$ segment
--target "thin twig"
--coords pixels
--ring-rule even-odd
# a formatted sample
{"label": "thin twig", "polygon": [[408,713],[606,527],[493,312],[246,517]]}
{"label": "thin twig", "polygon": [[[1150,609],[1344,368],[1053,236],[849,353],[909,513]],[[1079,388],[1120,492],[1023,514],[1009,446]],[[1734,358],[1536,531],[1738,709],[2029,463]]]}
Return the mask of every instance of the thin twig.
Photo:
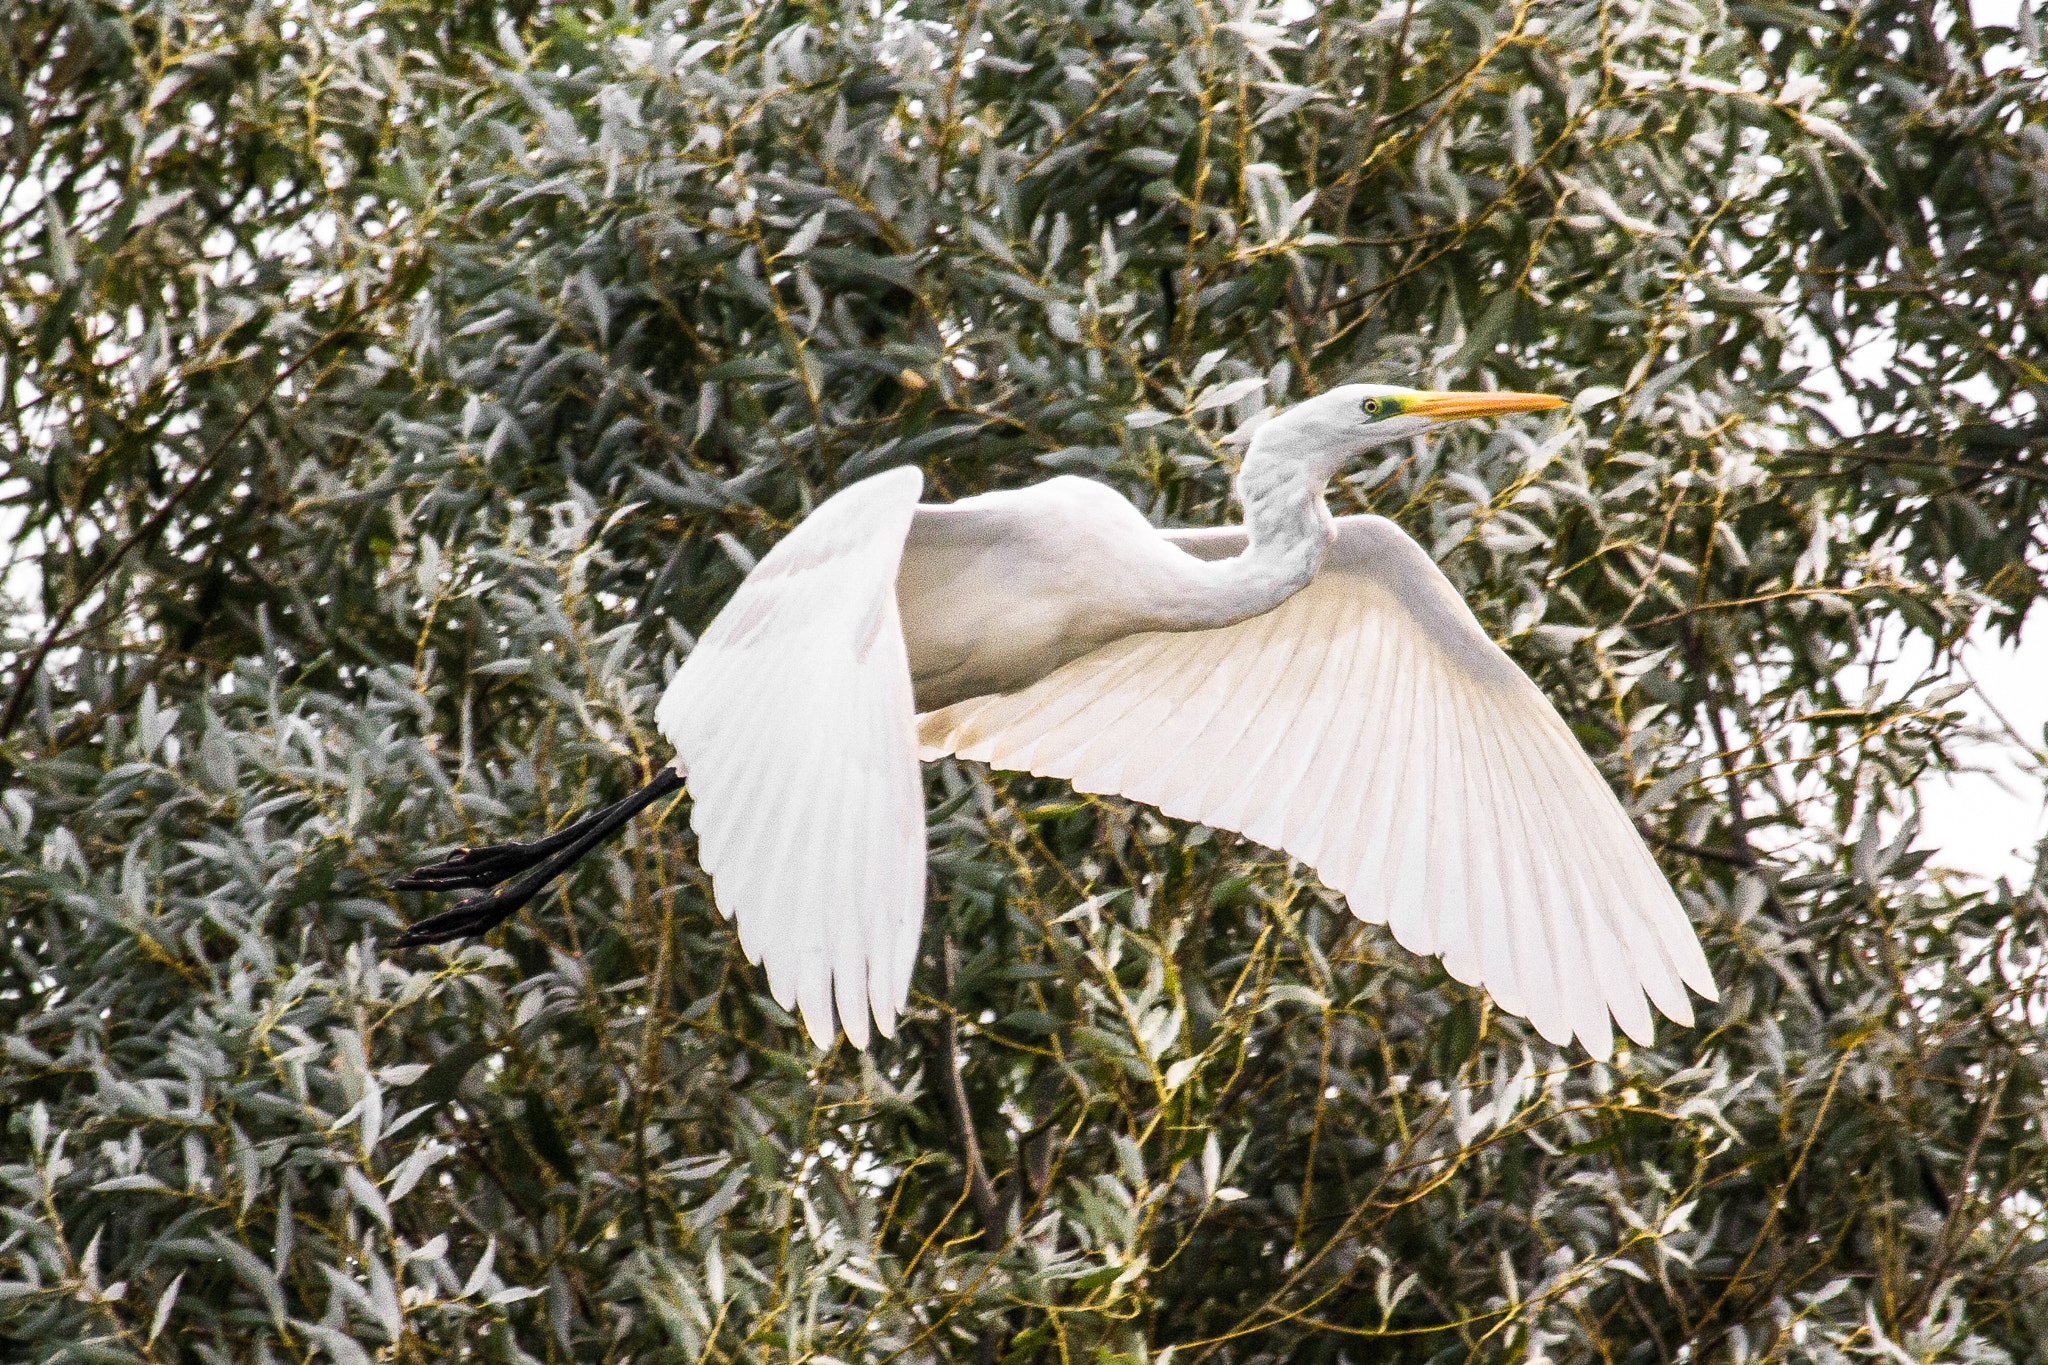
{"label": "thin twig", "polygon": [[1760,860],[1752,851],[1738,849],[1719,849],[1661,835],[1646,825],[1639,823],[1637,827],[1640,834],[1648,841],[1659,847],[1694,858],[1746,869],[1757,866]]}
{"label": "thin twig", "polygon": [[983,1226],[983,1245],[990,1253],[1002,1250],[1006,1223],[999,1197],[987,1173],[962,1077],[957,1014],[953,1002],[956,978],[956,951],[949,935],[941,943],[942,982],[945,994],[944,1011],[939,1027],[940,1045],[935,1061],[941,1073],[936,1079],[961,1140],[969,1193]]}

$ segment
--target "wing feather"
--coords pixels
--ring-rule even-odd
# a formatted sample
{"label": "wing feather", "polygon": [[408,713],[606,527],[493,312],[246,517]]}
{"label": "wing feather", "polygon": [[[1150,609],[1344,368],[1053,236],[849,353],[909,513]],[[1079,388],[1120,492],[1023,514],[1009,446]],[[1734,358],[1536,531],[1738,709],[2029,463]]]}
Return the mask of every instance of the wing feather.
{"label": "wing feather", "polygon": [[1618,801],[1544,696],[1486,636],[1440,571],[1406,535],[1380,517],[1343,518],[1326,565],[1308,588],[1265,615],[1222,629],[1134,636],[1090,653],[1018,693],[963,702],[919,718],[918,739],[928,757],[948,752],[1151,803],[1171,815],[1237,831],[1308,863],[1365,919],[1386,923],[1405,947],[1442,956],[1450,974],[1483,988],[1555,1043],[1575,1036],[1599,1057],[1612,1051],[1612,1022],[1640,1042],[1650,1038],[1649,1004],[1683,1024],[1692,1021],[1686,987],[1715,999],[1711,972],[1683,910]]}
{"label": "wing feather", "polygon": [[[1311,677],[1309,693],[1282,743],[1275,745],[1247,799],[1247,814],[1243,829],[1245,836],[1270,847],[1286,847],[1290,839],[1305,843],[1296,797],[1327,770],[1327,749],[1337,733],[1345,697],[1358,656],[1361,625],[1356,607],[1346,602],[1343,611],[1329,615],[1330,631],[1327,654]],[[1294,757],[1302,751],[1313,756],[1306,769]]]}
{"label": "wing feather", "polygon": [[[1140,704],[1145,690],[1133,685],[1157,665],[1165,649],[1164,641],[1132,636],[1097,651],[1099,667],[1075,678],[1073,687],[1056,691],[1035,689],[1019,694],[970,699],[919,718],[920,754],[927,759],[969,748],[988,753],[981,761],[1027,770],[1035,759],[1038,745],[1058,742],[1051,737],[1085,710],[1108,699],[1121,708],[1116,716]],[[941,748],[926,743],[927,733],[948,735],[953,746]],[[1085,724],[1075,732],[1077,745],[1094,732]],[[998,754],[984,742],[999,738],[1005,746]],[[1098,725],[1109,717],[1096,717]]]}
{"label": "wing feather", "polygon": [[1175,768],[1188,749],[1228,703],[1230,688],[1235,682],[1229,641],[1206,639],[1177,650],[1160,675],[1163,686],[1151,687],[1149,678],[1138,684],[1145,697],[1141,714],[1143,740],[1132,743],[1128,757],[1119,765],[1114,757],[1115,743],[1101,743],[1097,768],[1088,773],[1084,790],[1115,792],[1162,807],[1179,794],[1172,784]]}
{"label": "wing feather", "polygon": [[1546,945],[1569,1037],[1573,1033],[1586,1039],[1586,1045],[1597,1057],[1611,1053],[1612,1036],[1603,981],[1593,968],[1584,905],[1569,891],[1557,862],[1558,845],[1543,783],[1530,769],[1521,737],[1497,707],[1495,732],[1508,787],[1524,834],[1527,859],[1525,870],[1536,903],[1561,907],[1564,913],[1543,918]]}
{"label": "wing feather", "polygon": [[[1441,746],[1454,776],[1434,829],[1443,838],[1434,860],[1449,868],[1463,868],[1463,884],[1444,883],[1445,965],[1456,978],[1474,984],[1485,983],[1502,1007],[1516,1013],[1529,1014],[1524,974],[1515,958],[1503,887],[1502,844],[1508,833],[1502,828],[1492,768],[1482,742],[1480,719],[1465,698],[1444,698],[1454,732]],[[1466,966],[1454,966],[1454,947]]]}
{"label": "wing feather", "polygon": [[[835,735],[858,736],[865,717],[858,714],[844,695],[828,702],[791,733],[806,753],[807,780],[786,791],[791,829],[817,831],[818,836],[782,851],[766,903],[775,906],[794,957],[792,989],[807,1029],[820,1049],[830,1047],[834,1031],[834,982],[846,965],[840,961],[844,941],[864,942],[871,897],[857,894],[836,905],[829,899],[833,859],[826,843],[849,826],[867,827],[873,819],[862,806],[869,793],[863,783],[847,781],[847,754],[832,740]],[[849,1039],[859,1044],[866,1012],[847,1028]],[[851,791],[854,798],[841,810],[832,809],[832,798]]]}
{"label": "wing feather", "polygon": [[1241,822],[1234,813],[1238,790],[1248,765],[1257,761],[1262,729],[1276,730],[1290,722],[1298,704],[1288,701],[1289,683],[1308,643],[1295,617],[1278,620],[1251,667],[1246,669],[1216,722],[1204,727],[1199,742],[1190,743],[1174,764],[1170,781],[1181,789],[1175,800],[1181,809],[1167,813],[1217,822],[1228,828],[1239,829]]}
{"label": "wing feather", "polygon": [[[1097,792],[1120,790],[1131,785],[1125,778],[1128,767],[1143,763],[1169,718],[1163,711],[1168,690],[1151,690],[1136,684],[1143,678],[1164,674],[1169,686],[1175,677],[1195,671],[1199,657],[1173,660],[1164,641],[1134,642],[1128,670],[1118,669],[1119,681],[1106,683],[1038,750],[1040,761],[1060,763],[1074,772],[1079,790]],[[1122,743],[1100,743],[1107,736],[1116,736]]]}
{"label": "wing feather", "polygon": [[1350,898],[1355,913],[1371,922],[1392,925],[1394,905],[1387,867],[1389,851],[1394,848],[1403,807],[1402,780],[1407,748],[1390,742],[1389,736],[1406,732],[1413,713],[1415,670],[1406,658],[1408,640],[1375,617],[1376,639],[1360,644],[1377,646],[1387,657],[1328,786],[1321,793],[1316,817],[1317,839],[1305,844],[1301,857],[1312,867],[1331,870],[1334,886]]}
{"label": "wing feather", "polygon": [[1331,632],[1322,630],[1295,634],[1286,651],[1280,674],[1237,740],[1216,770],[1209,791],[1198,799],[1217,826],[1244,831],[1264,813],[1263,803],[1256,806],[1267,778],[1276,769],[1298,774],[1300,765],[1289,742],[1300,743],[1308,730],[1308,710],[1316,681],[1328,664],[1336,642]]}
{"label": "wing feather", "polygon": [[[1590,1046],[1597,1057],[1606,1058],[1612,1045],[1611,1017],[1631,1039],[1648,1046],[1653,1040],[1653,1020],[1632,959],[1623,945],[1624,902],[1598,893],[1583,868],[1583,833],[1571,816],[1572,802],[1558,796],[1555,774],[1531,753],[1531,741],[1526,735],[1516,750],[1528,776],[1532,797],[1543,813],[1546,852],[1561,899],[1573,908],[1584,966],[1585,1012],[1600,1032]],[[1651,913],[1668,913],[1684,919],[1662,873],[1651,864],[1655,879],[1646,901]],[[1544,727],[1561,750],[1571,739],[1560,723]],[[1603,783],[1596,783],[1596,795],[1611,798]]]}
{"label": "wing feather", "polygon": [[1166,760],[1133,787],[1150,803],[1174,818],[1201,820],[1203,812],[1202,791],[1216,776],[1227,750],[1237,741],[1250,717],[1245,710],[1262,702],[1271,677],[1246,675],[1272,673],[1278,652],[1269,637],[1256,653],[1226,654],[1211,683],[1204,685],[1192,714],[1177,718]]}
{"label": "wing feather", "polygon": [[[1523,776],[1511,768],[1507,752],[1514,738],[1494,698],[1488,697],[1474,716],[1474,729],[1480,733],[1480,761],[1485,773],[1496,833],[1489,844],[1500,865],[1492,909],[1513,966],[1522,1004],[1540,1035],[1555,1043],[1567,1043],[1574,1034],[1559,971],[1563,954],[1556,931],[1571,915],[1568,904],[1542,898],[1529,865],[1539,851],[1537,837],[1523,816]],[[1528,905],[1544,906],[1546,914],[1520,915],[1515,910]]]}
{"label": "wing feather", "polygon": [[655,716],[687,776],[700,859],[721,910],[735,920],[743,950],[766,969],[770,992],[783,1007],[797,1009],[815,1042],[829,1047],[837,1018],[857,1046],[866,1045],[869,1013],[886,1036],[905,1003],[923,909],[924,855],[922,791],[909,666],[896,601],[896,576],[923,477],[905,467],[856,483],[827,500],[755,565],[665,691]]}
{"label": "wing feather", "polygon": [[[1393,911],[1388,923],[1398,940],[1420,954],[1436,954],[1442,950],[1442,928],[1423,900],[1423,889],[1429,879],[1427,840],[1434,780],[1440,765],[1442,738],[1437,720],[1435,663],[1425,655],[1417,659],[1416,641],[1407,640],[1408,666],[1413,672],[1406,726],[1381,740],[1393,744],[1400,763],[1400,779],[1390,790],[1398,793],[1388,870]],[[1461,956],[1445,964],[1455,973],[1463,966],[1467,983],[1478,984],[1477,975]]]}
{"label": "wing feather", "polygon": [[1646,1044],[1652,1039],[1652,1022],[1644,996],[1644,976],[1630,943],[1629,918],[1616,912],[1622,895],[1607,866],[1587,840],[1585,825],[1567,817],[1575,804],[1568,788],[1572,771],[1560,762],[1546,762],[1543,750],[1561,751],[1570,741],[1559,724],[1547,724],[1537,731],[1523,733],[1523,751],[1549,805],[1554,842],[1582,923],[1586,924],[1596,979],[1605,985],[1607,1004],[1630,1037]]}
{"label": "wing feather", "polygon": [[[895,945],[888,924],[892,888],[881,877],[888,864],[864,858],[863,837],[888,815],[874,804],[874,789],[853,779],[853,770],[867,755],[841,752],[833,757],[834,769],[819,786],[824,791],[847,794],[847,804],[830,841],[811,850],[810,856],[827,864],[858,868],[858,879],[850,888],[846,905],[830,904],[827,877],[814,879],[814,914],[827,924],[832,1005],[849,1040],[858,1048],[867,1046],[871,1013],[882,1023],[881,1012],[871,1003],[871,958],[893,962]],[[853,697],[837,698],[849,733],[867,734],[886,722],[875,704],[883,699],[870,696],[857,698],[868,705],[856,710]]]}

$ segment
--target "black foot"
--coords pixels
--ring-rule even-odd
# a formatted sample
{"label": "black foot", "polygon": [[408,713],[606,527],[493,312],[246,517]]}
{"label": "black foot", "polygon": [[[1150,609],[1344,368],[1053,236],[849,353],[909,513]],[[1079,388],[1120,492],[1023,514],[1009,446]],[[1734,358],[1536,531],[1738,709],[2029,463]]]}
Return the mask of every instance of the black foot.
{"label": "black foot", "polygon": [[443,912],[412,924],[394,943],[399,948],[441,943],[481,935],[514,914],[556,877],[654,801],[684,786],[684,778],[672,769],[665,769],[629,797],[582,818],[542,840],[459,850],[442,862],[421,868],[391,883],[394,889],[441,890],[489,886],[523,870],[526,874],[488,895],[467,899]]}
{"label": "black foot", "polygon": [[390,889],[435,891],[492,886],[540,862],[574,841],[579,832],[573,824],[554,836],[529,843],[514,842],[475,849],[461,848],[441,862],[420,867],[389,882]]}
{"label": "black foot", "polygon": [[491,895],[467,899],[440,913],[410,924],[394,945],[401,948],[449,942],[483,934],[514,913],[532,893],[515,899],[509,894],[515,887]]}

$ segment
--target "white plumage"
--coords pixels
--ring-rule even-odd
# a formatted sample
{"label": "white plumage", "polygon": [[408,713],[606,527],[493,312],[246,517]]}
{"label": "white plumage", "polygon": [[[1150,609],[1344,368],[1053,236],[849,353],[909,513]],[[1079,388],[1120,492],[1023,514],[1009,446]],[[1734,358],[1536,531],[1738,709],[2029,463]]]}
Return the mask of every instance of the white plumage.
{"label": "white plumage", "polygon": [[[823,503],[751,571],[672,681],[656,714],[694,798],[691,820],[716,897],[783,1007],[798,1010],[819,1046],[830,1045],[835,1018],[864,1047],[869,1015],[887,1037],[906,1004],[924,908],[924,827],[918,761],[949,754],[1129,798],[1290,853],[1413,952],[1430,954],[1551,1040],[1610,1055],[1610,1017],[1639,1042],[1651,1039],[1649,1003],[1690,1025],[1687,987],[1715,999],[1711,972],[1682,908],[1617,800],[1548,701],[1488,637],[1435,563],[1389,520],[1328,515],[1321,492],[1346,460],[1444,421],[1559,406],[1545,395],[1436,393],[1359,384],[1334,390],[1272,419],[1255,434],[1237,482],[1245,527],[1162,532],[1112,489],[1074,477],[936,506],[918,505],[922,476],[902,468],[854,484]],[[564,851],[517,886],[415,926],[407,942],[438,942],[490,927],[675,778],[542,842],[462,854],[402,885],[486,885],[558,848]]]}
{"label": "white plumage", "polygon": [[897,469],[859,483],[828,500],[757,564],[669,684],[655,717],[688,779],[701,863],[751,959],[766,965],[772,994],[785,1008],[798,1007],[821,1047],[830,1044],[834,1006],[853,1043],[865,1047],[869,1013],[887,1037],[906,998],[923,915],[925,843],[911,681],[894,588],[902,550],[922,481],[915,469]]}
{"label": "white plumage", "polygon": [[[1301,859],[1368,921],[1388,924],[1405,948],[1442,957],[1451,975],[1488,993],[1555,1043],[1576,1035],[1596,1056],[1610,1053],[1609,1012],[1637,1042],[1651,1040],[1644,990],[1669,1017],[1691,1024],[1684,984],[1713,997],[1712,978],[1688,920],[1622,808],[1543,695],[1489,639],[1437,567],[1403,531],[1381,517],[1341,518],[1335,540],[1314,582],[1269,613],[1219,630],[1135,635],[1098,649],[1017,693],[954,704],[920,718],[921,757],[954,755],[1152,804],[1167,815],[1230,830]],[[1196,553],[1232,552],[1242,534],[1182,540]]]}

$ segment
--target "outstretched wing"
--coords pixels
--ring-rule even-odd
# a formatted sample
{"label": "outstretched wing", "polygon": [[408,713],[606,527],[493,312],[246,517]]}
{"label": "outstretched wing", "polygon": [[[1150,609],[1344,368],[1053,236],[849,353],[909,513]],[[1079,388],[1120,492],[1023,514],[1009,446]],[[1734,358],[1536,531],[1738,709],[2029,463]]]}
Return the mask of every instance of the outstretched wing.
{"label": "outstretched wing", "polygon": [[[1225,629],[1136,635],[1093,652],[1017,693],[962,702],[919,719],[924,757],[948,753],[1150,803],[1169,815],[1231,830],[1302,860],[1367,920],[1387,924],[1404,947],[1441,956],[1448,971],[1560,1044],[1575,1034],[1596,1057],[1611,1053],[1610,1011],[1630,1037],[1648,1043],[1652,1024],[1643,993],[1674,1021],[1692,1023],[1685,985],[1717,998],[1708,966],[1681,906],[1615,797],[1542,693],[1486,635],[1443,573],[1405,533],[1383,517],[1342,518],[1335,543],[1312,585],[1273,611]],[[1241,531],[1176,535],[1190,553],[1217,558],[1242,546]]]}
{"label": "outstretched wing", "polygon": [[923,915],[925,841],[912,686],[894,590],[899,561],[923,479],[917,469],[905,467],[862,480],[824,502],[754,567],[677,673],[658,706],[656,720],[686,771],[701,864],[752,961],[764,963],[774,999],[797,1009],[820,1048],[832,1042],[834,1009],[853,1044],[866,1047],[870,1009],[881,1035],[890,1037],[907,998]]}

